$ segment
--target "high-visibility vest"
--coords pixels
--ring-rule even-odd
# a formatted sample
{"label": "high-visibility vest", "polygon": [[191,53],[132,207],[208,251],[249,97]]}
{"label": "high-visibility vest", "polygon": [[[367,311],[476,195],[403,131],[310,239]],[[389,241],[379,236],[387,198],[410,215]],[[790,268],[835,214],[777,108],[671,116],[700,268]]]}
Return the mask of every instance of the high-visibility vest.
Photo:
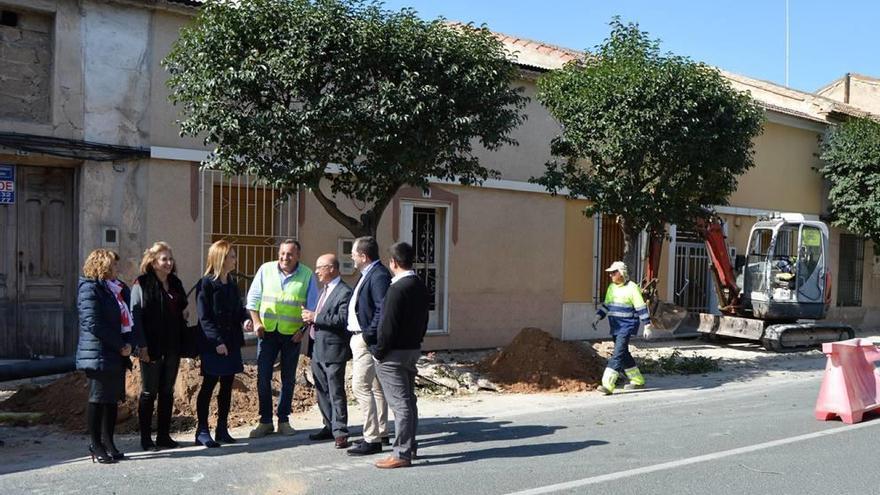
{"label": "high-visibility vest", "polygon": [[633,282],[630,281],[622,285],[610,284],[607,290],[604,304],[601,305],[597,312],[600,318],[608,317],[633,319],[637,318],[647,323],[649,319],[649,313],[645,302],[642,296],[639,286]]}
{"label": "high-visibility vest", "polygon": [[282,290],[281,277],[276,261],[265,263],[260,269],[262,277],[262,291],[259,310],[261,319],[267,332],[276,331],[284,335],[293,335],[303,326],[302,311],[306,303],[309,285],[312,275],[312,271],[300,263],[292,279],[288,281]]}

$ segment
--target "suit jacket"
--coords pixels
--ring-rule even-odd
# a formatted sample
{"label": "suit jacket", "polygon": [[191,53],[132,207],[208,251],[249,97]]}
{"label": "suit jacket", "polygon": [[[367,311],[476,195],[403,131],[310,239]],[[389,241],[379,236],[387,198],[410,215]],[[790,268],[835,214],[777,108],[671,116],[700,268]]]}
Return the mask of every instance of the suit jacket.
{"label": "suit jacket", "polygon": [[384,299],[392,278],[388,269],[380,263],[375,264],[367,273],[358,294],[355,309],[359,325],[363,332],[362,337],[372,352],[377,340],[377,335]]}
{"label": "suit jacket", "polygon": [[311,341],[309,348],[309,356],[318,362],[329,363],[336,363],[345,362],[352,358],[351,350],[349,346],[351,334],[347,329],[348,306],[352,293],[352,288],[341,280],[326,297],[320,312],[315,318],[314,324],[315,330],[315,339]]}
{"label": "suit jacket", "polygon": [[407,276],[397,281],[390,286],[385,298],[382,319],[378,330],[377,341],[373,354],[376,359],[383,360],[391,350],[419,350],[427,329],[429,314],[429,303],[430,295],[422,280],[416,276]]}

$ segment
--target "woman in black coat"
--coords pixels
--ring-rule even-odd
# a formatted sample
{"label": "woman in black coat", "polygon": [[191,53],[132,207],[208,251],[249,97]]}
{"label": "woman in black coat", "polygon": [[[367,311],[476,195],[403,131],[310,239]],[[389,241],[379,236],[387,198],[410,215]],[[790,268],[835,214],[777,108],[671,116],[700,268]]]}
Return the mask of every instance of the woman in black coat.
{"label": "woman in black coat", "polygon": [[[235,374],[243,371],[241,348],[244,344],[243,328],[250,332],[252,327],[249,316],[242,303],[236,280],[229,274],[235,269],[237,260],[235,251],[229,242],[221,240],[211,245],[208,252],[206,271],[197,288],[197,305],[199,321],[204,337],[201,355],[201,368],[203,380],[197,399],[197,411],[198,425],[195,442],[210,448],[219,447],[221,443],[235,443],[228,431],[228,416],[231,404],[232,385]],[[218,419],[214,438],[209,434],[208,415],[211,396],[218,380],[221,386],[218,395]]]}
{"label": "woman in black coat", "polygon": [[[145,251],[140,267],[140,275],[133,286],[131,307],[134,318],[142,385],[138,406],[138,414],[141,445],[144,451],[155,451],[159,448],[176,448],[180,445],[170,437],[170,427],[174,399],[173,395],[180,362],[181,334],[186,328],[185,312],[187,305],[186,291],[176,274],[176,267],[170,246],[163,242],[157,242]],[[152,416],[158,398],[157,436],[154,444],[151,436]]]}
{"label": "woman in black coat", "polygon": [[84,371],[89,381],[89,399],[87,416],[88,428],[91,441],[89,448],[93,462],[114,463],[125,456],[116,447],[113,440],[119,401],[125,397],[124,375],[126,368],[130,368],[131,340],[133,321],[128,306],[130,295],[128,288],[117,280],[119,256],[111,250],[97,249],[89,254],[83,268],[83,275],[79,281],[77,303],[79,322],[79,337],[76,356],[76,368]]}

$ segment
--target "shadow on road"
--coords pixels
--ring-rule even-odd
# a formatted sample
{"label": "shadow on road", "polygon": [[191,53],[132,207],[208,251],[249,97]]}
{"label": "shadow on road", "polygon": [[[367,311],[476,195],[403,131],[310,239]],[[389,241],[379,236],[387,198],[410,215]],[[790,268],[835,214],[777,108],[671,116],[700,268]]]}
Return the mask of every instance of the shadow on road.
{"label": "shadow on road", "polygon": [[579,442],[567,442],[521,445],[460,452],[452,454],[419,455],[419,460],[428,460],[427,464],[418,464],[418,466],[432,466],[470,462],[486,459],[503,458],[519,458],[526,457],[533,458],[537,457],[575,452],[589,447],[608,444],[608,442],[599,440],[590,440]]}

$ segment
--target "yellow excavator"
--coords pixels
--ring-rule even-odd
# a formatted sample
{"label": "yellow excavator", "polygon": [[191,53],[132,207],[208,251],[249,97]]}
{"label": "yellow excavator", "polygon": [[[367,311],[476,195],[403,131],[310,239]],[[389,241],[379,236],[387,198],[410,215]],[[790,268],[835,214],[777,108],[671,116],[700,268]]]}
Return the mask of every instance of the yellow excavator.
{"label": "yellow excavator", "polygon": [[[854,338],[854,329],[846,324],[823,321],[830,305],[832,281],[829,259],[829,233],[827,225],[820,221],[808,220],[797,214],[778,214],[758,221],[751,229],[747,252],[738,277],[731,261],[722,220],[717,215],[709,214],[697,223],[697,232],[705,242],[717,294],[719,314],[700,313],[697,332],[711,338],[722,336],[760,342],[766,349],[778,352],[803,350],[824,343]],[[672,330],[688,313],[683,309],[658,300],[656,289],[663,236],[651,235],[646,258],[646,275],[642,285],[643,293],[650,306],[652,325],[659,330]]]}

